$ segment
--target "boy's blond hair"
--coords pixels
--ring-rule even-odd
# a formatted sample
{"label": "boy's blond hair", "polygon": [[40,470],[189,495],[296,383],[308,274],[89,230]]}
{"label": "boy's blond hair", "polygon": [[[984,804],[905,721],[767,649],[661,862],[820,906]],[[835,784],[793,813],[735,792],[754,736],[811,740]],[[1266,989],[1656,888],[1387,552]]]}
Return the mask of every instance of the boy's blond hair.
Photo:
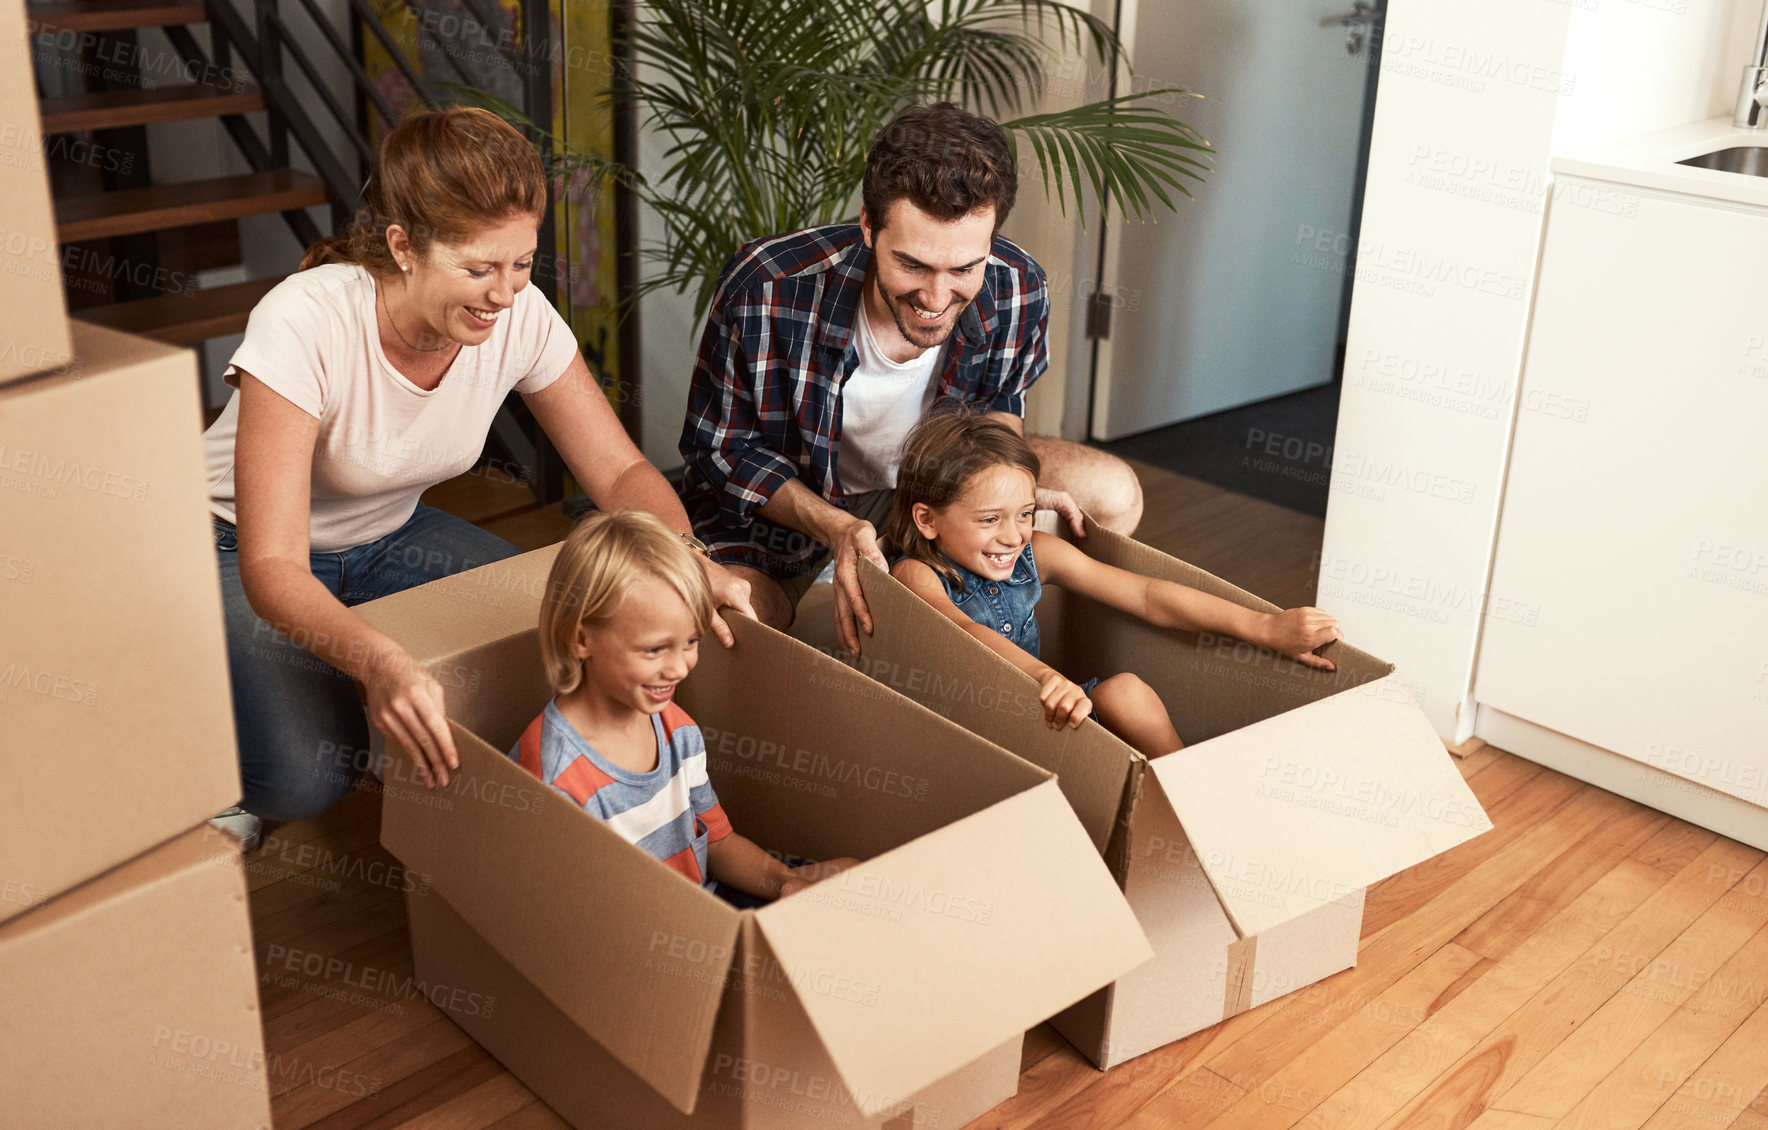
{"label": "boy's blond hair", "polygon": [[654,516],[630,509],[609,513],[594,513],[580,522],[566,538],[551,568],[540,616],[539,635],[544,668],[554,691],[561,694],[574,690],[581,680],[581,662],[573,653],[572,644],[578,625],[602,626],[612,618],[632,581],[647,574],[664,582],[682,597],[702,634],[709,628],[715,610],[710,589],[699,561],[681,539]]}

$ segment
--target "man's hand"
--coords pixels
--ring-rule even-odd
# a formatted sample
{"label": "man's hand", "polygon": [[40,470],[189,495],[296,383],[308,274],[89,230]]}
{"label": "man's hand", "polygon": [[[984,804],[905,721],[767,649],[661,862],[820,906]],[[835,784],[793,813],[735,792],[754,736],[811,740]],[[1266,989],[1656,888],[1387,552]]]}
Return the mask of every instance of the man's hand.
{"label": "man's hand", "polygon": [[1038,487],[1035,493],[1035,504],[1037,509],[1055,511],[1059,517],[1066,520],[1077,537],[1086,537],[1082,511],[1069,492],[1054,489]]}
{"label": "man's hand", "polygon": [[889,567],[878,546],[876,531],[870,522],[852,518],[828,542],[834,563],[834,615],[837,640],[843,649],[856,655],[860,653],[861,633],[871,634],[873,625],[858,579],[858,559],[864,556],[883,570]]}
{"label": "man's hand", "polygon": [[[751,603],[750,584],[708,558],[701,559],[712,594],[715,609],[728,607],[753,619],[757,617]],[[715,612],[711,624],[714,633],[726,648],[734,645],[734,636],[725,620]]]}

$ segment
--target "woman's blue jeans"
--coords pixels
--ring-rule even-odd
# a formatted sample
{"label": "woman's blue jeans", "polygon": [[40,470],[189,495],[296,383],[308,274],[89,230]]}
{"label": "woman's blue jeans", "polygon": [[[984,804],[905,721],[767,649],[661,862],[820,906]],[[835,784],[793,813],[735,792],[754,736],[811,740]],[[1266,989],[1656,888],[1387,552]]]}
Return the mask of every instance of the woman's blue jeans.
{"label": "woman's blue jeans", "polygon": [[[344,797],[369,764],[367,719],[352,679],[320,657],[338,652],[329,640],[290,637],[256,616],[241,586],[235,528],[217,520],[214,525],[224,607],[244,808],[266,820],[291,821],[318,816]],[[461,519],[421,504],[401,528],[375,542],[334,553],[312,553],[309,560],[313,575],[348,607],[515,555],[516,546]]]}

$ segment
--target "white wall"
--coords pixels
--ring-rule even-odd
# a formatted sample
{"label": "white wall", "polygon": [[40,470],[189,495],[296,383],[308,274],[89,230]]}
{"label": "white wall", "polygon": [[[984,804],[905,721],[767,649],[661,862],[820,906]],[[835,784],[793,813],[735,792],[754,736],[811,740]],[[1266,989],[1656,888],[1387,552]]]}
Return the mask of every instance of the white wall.
{"label": "white wall", "polygon": [[[647,458],[665,472],[682,466],[678,445],[686,409],[687,394],[704,320],[694,303],[693,295],[660,289],[649,292],[639,306],[639,379],[642,392],[640,446]],[[641,251],[662,241],[663,223],[653,209],[639,204],[637,245],[641,249],[640,278],[649,280],[659,273]],[[641,110],[638,165],[642,175],[655,181],[666,165],[662,156],[666,144],[656,131],[643,126]]]}
{"label": "white wall", "polygon": [[1499,0],[1479,5],[1390,0],[1317,602],[1341,617],[1357,644],[1396,662],[1436,728],[1454,741],[1472,733],[1471,684],[1480,622],[1488,581],[1545,199],[1552,190],[1546,168],[1552,152],[1729,112],[1739,67],[1760,12],[1753,0]]}

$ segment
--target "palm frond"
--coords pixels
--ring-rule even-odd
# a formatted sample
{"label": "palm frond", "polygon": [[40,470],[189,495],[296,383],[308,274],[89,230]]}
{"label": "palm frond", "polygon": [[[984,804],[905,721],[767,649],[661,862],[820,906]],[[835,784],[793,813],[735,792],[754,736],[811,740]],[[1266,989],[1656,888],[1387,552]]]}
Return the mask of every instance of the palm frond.
{"label": "palm frond", "polygon": [[[711,299],[721,269],[744,239],[851,218],[872,138],[884,124],[909,105],[946,99],[999,118],[1037,100],[1044,87],[1050,42],[1114,66],[1123,49],[1109,25],[1065,0],[646,0],[646,19],[625,29],[619,47],[634,59],[626,89],[609,97],[628,100],[661,142],[663,170],[644,182],[609,163],[579,165],[593,176],[623,176],[662,222],[661,239],[643,250],[651,271],[631,300],[660,287],[693,294],[702,307]],[[1016,152],[1028,145],[1046,191],[1066,214],[1070,201],[1106,200],[1140,218],[1166,206],[1209,171],[1213,149],[1168,109],[1186,90],[1163,88],[1090,103],[1073,109],[1002,121]]]}
{"label": "palm frond", "polygon": [[1169,209],[1176,207],[1165,188],[1172,187],[1190,198],[1190,189],[1180,177],[1202,182],[1215,152],[1196,131],[1160,109],[1145,105],[1149,100],[1200,96],[1180,88],[1160,88],[1102,100],[1068,110],[1018,118],[1001,123],[1016,150],[1020,137],[1029,142],[1038,161],[1046,192],[1054,185],[1059,207],[1067,214],[1065,188],[1071,188],[1079,201],[1083,185],[1091,188],[1096,200],[1117,199],[1128,214],[1144,219],[1153,212],[1150,196]]}

